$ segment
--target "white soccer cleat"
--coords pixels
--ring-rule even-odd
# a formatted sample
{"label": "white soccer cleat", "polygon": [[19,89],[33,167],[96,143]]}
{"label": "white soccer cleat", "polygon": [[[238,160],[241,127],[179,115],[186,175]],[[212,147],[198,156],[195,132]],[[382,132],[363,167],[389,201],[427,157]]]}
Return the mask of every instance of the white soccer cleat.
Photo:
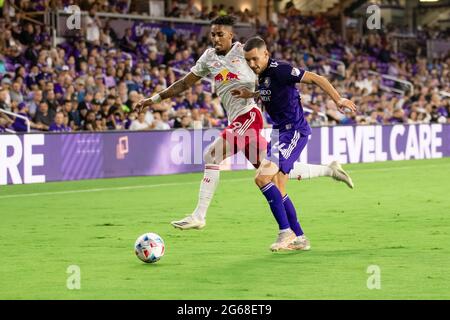
{"label": "white soccer cleat", "polygon": [[296,239],[296,237],[295,233],[291,230],[284,232],[279,232],[278,236],[275,242],[270,246],[270,250],[272,251],[287,250],[292,250],[287,247]]}
{"label": "white soccer cleat", "polygon": [[332,161],[328,166],[332,171],[332,177],[334,180],[344,182],[348,187],[353,189],[354,185],[350,176],[349,175],[342,167],[337,161]]}
{"label": "white soccer cleat", "polygon": [[172,221],[171,224],[176,228],[184,230],[189,229],[201,229],[205,227],[206,223],[205,221],[200,220],[196,219],[190,215],[185,218],[178,221]]}
{"label": "white soccer cleat", "polygon": [[307,251],[311,249],[310,242],[306,237],[307,236],[303,235],[299,237],[298,237],[291,243],[287,246],[287,249],[290,250],[300,250]]}

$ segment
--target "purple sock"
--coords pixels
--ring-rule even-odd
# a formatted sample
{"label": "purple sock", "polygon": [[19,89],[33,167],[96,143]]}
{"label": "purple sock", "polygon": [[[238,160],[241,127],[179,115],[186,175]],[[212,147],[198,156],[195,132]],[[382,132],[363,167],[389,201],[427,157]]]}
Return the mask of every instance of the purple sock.
{"label": "purple sock", "polygon": [[286,212],[290,227],[294,232],[297,236],[300,236],[304,234],[304,233],[297,218],[296,210],[292,202],[288,196],[287,194],[283,197],[283,201],[284,207]]}
{"label": "purple sock", "polygon": [[285,208],[283,202],[282,196],[279,190],[273,183],[270,183],[260,189],[263,194],[266,198],[270,206],[272,212],[276,220],[279,225],[279,230],[288,229],[289,227],[289,223]]}

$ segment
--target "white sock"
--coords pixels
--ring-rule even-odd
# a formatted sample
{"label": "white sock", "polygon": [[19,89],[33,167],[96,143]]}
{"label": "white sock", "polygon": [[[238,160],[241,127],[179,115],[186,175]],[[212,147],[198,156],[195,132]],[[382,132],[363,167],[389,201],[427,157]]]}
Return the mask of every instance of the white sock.
{"label": "white sock", "polygon": [[293,168],[289,174],[289,178],[292,179],[300,179],[310,179],[318,177],[327,176],[332,176],[332,169],[325,165],[316,165],[300,163],[296,162]]}
{"label": "white sock", "polygon": [[280,228],[279,233],[283,233],[288,232],[292,229],[288,228],[286,229],[281,229]]}
{"label": "white sock", "polygon": [[216,189],[219,182],[220,172],[220,166],[212,164],[205,165],[204,175],[200,185],[199,196],[198,203],[196,209],[194,210],[193,217],[199,220],[205,221],[208,208],[213,197]]}

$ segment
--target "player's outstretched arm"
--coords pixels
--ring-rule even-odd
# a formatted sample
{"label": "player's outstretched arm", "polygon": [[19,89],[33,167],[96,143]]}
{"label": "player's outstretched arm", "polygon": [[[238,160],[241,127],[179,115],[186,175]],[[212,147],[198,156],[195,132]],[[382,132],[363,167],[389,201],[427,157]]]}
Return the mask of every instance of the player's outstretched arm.
{"label": "player's outstretched arm", "polygon": [[336,104],[339,110],[342,112],[347,108],[354,112],[356,111],[356,106],[351,100],[343,98],[340,95],[330,82],[326,78],[315,73],[306,71],[302,78],[301,83],[316,84],[330,96]]}
{"label": "player's outstretched arm", "polygon": [[169,98],[176,96],[184,91],[188,89],[196,83],[196,82],[202,78],[198,76],[191,72],[190,72],[182,78],[173,83],[172,85],[160,92],[147,99],[144,99],[138,102],[135,107],[139,112],[146,107],[147,107],[154,103],[158,103],[163,100]]}

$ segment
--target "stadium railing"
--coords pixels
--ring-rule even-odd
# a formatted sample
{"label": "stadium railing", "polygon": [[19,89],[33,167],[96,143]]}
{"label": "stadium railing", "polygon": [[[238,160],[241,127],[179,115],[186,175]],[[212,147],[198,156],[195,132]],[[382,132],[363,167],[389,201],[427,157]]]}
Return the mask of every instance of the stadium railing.
{"label": "stadium railing", "polygon": [[[0,109],[0,112],[12,116],[17,117],[21,119],[25,120],[25,121],[27,125],[27,133],[30,133],[30,120],[26,117],[22,115],[12,112],[7,111],[2,109]],[[10,129],[6,129],[7,132],[12,133],[16,133],[15,131]]]}
{"label": "stadium railing", "polygon": [[370,70],[368,72],[369,74],[373,74],[381,78],[380,87],[381,89],[387,91],[397,93],[403,95],[405,95],[407,92],[413,94],[414,92],[414,87],[412,83],[408,81],[389,75],[383,74]]}
{"label": "stadium railing", "polygon": [[[209,93],[214,93],[215,91],[215,86],[214,82],[211,78],[205,77],[200,80],[205,82],[209,83],[211,90],[210,90],[211,92]],[[184,75],[188,74],[189,72],[178,68],[172,67],[171,68],[174,72],[179,74]],[[204,90],[207,91],[208,93],[208,90]]]}
{"label": "stadium railing", "polygon": [[450,92],[442,91],[439,92],[439,93],[442,97],[449,98],[450,98]]}
{"label": "stadium railing", "polygon": [[346,73],[346,67],[344,62],[343,61],[331,58],[318,54],[314,54],[310,52],[306,51],[305,51],[301,53],[305,53],[311,56],[316,60],[318,59],[323,60],[324,60],[329,63],[331,68],[330,72],[341,76],[345,79]]}
{"label": "stadium railing", "polygon": [[[303,109],[306,114],[312,114],[314,111],[311,109],[302,105]],[[322,116],[322,118],[325,122],[328,118],[326,114],[322,112],[317,112],[317,113],[321,118]]]}
{"label": "stadium railing", "polygon": [[328,61],[329,61],[337,65],[336,70],[331,69],[330,72],[340,75],[345,78],[346,74],[346,67],[344,62],[339,60],[329,58]]}

